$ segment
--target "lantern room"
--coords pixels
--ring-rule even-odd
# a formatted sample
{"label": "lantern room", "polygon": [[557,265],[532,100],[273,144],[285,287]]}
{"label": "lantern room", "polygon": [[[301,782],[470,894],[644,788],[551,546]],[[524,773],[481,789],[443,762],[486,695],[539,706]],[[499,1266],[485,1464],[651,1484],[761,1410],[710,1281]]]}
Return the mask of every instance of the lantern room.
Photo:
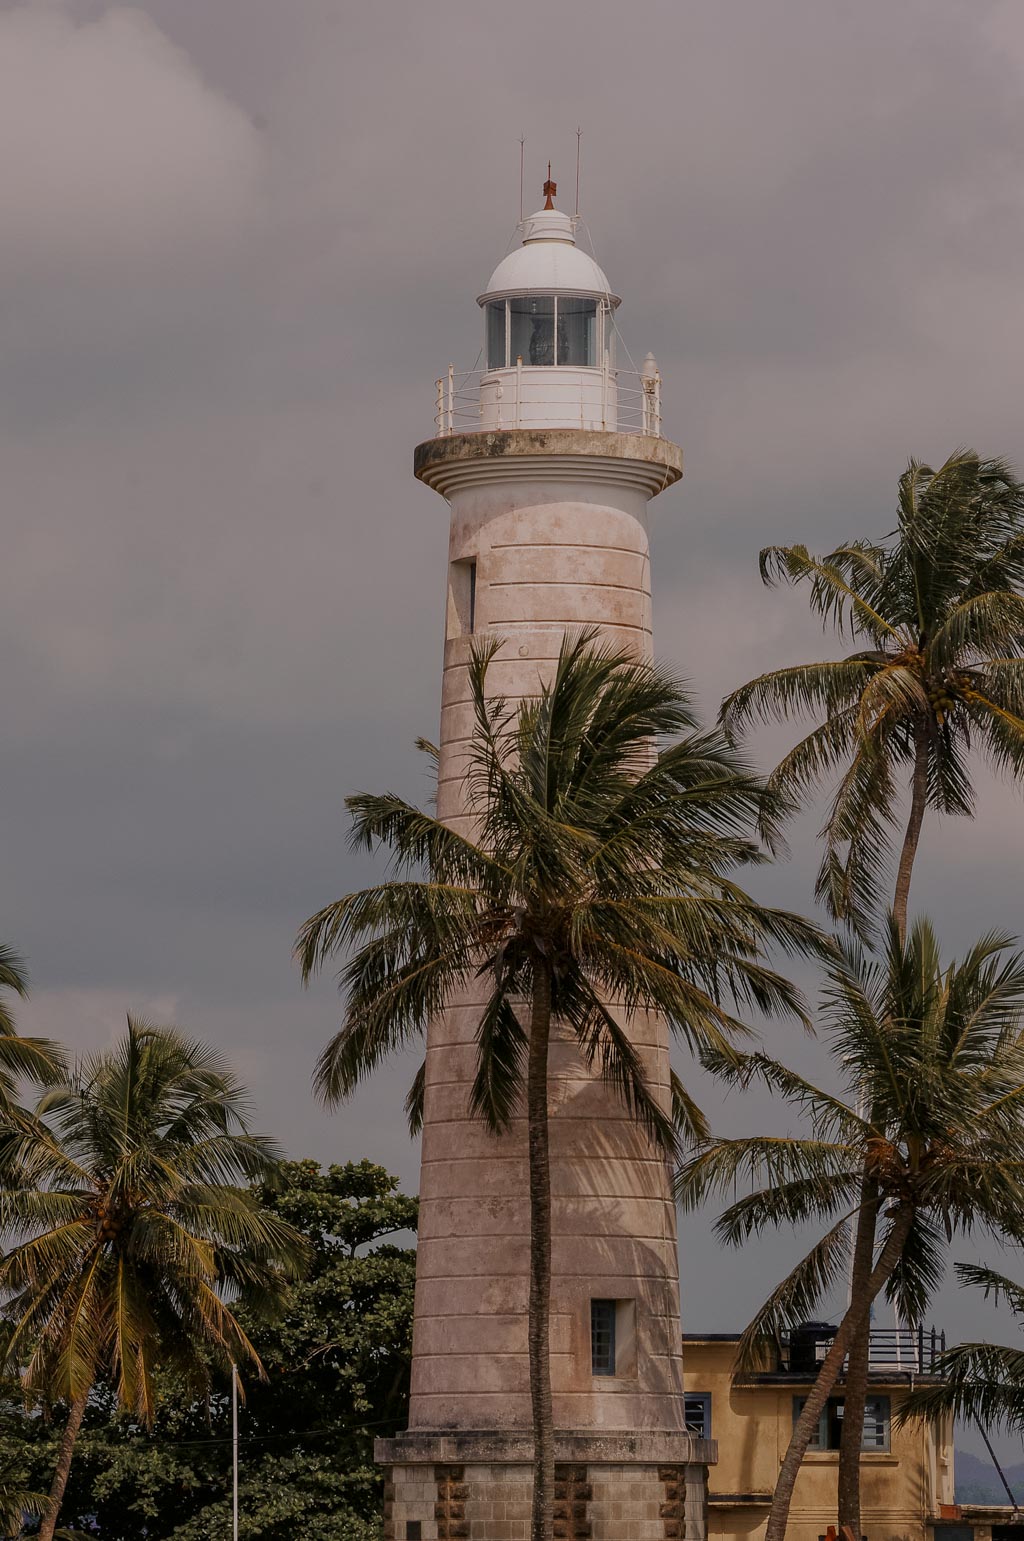
{"label": "lantern room", "polygon": [[522,222],[522,244],[502,260],[478,301],[485,313],[484,370],[480,383],[481,427],[566,427],[613,430],[617,425],[613,311],[619,302],[597,262],[577,247],[574,219],[553,207],[554,182],[545,183],[546,206]]}
{"label": "lantern room", "polygon": [[650,354],[641,373],[619,370],[616,362],[614,313],[620,302],[599,264],[576,244],[577,219],[553,207],[556,186],[549,178],[544,187],[546,205],[520,223],[521,244],[500,262],[478,302],[484,314],[483,368],[461,373],[450,367],[447,381],[438,380],[437,433],[527,428],[562,428],[660,435],[660,377]]}
{"label": "lantern room", "polygon": [[501,370],[517,366],[601,369],[605,354],[613,354],[612,312],[619,303],[599,265],[576,245],[573,218],[553,208],[542,209],[524,221],[522,245],[501,262],[478,301],[486,313],[485,358],[489,370]]}

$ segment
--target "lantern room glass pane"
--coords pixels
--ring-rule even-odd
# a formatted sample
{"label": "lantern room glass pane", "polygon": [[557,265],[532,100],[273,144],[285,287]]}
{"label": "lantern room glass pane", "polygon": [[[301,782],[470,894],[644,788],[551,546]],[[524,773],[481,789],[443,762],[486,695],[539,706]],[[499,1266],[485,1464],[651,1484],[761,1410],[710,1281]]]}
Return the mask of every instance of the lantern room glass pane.
{"label": "lantern room glass pane", "polygon": [[581,367],[597,367],[597,301],[588,299],[559,298],[557,304],[557,364]]}
{"label": "lantern room glass pane", "polygon": [[502,301],[489,303],[486,308],[487,316],[487,363],[489,368],[503,368],[507,366],[506,349],[506,303]]}
{"label": "lantern room glass pane", "polygon": [[525,365],[551,365],[555,364],[554,298],[545,296],[525,296],[509,299],[511,335],[510,364],[514,365],[518,356]]}

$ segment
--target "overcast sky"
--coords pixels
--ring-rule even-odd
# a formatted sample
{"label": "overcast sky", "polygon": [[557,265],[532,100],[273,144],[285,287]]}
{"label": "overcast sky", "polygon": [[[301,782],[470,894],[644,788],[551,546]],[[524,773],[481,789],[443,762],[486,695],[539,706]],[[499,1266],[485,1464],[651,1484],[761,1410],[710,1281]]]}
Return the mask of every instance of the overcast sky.
{"label": "overcast sky", "polygon": [[[664,376],[665,430],[685,447],[685,481],[659,500],[653,554],[657,646],[713,713],[724,690],[757,671],[829,649],[796,593],[761,591],[755,557],[765,542],[882,534],[892,527],[895,483],[909,454],[937,462],[961,442],[1023,462],[1024,12],[1013,0],[665,0],[354,5],[335,0],[45,1],[0,5],[0,460],[3,470],[0,936],[29,956],[34,989],[20,1022],[86,1050],[111,1040],[128,1009],[178,1023],[224,1046],[291,1155],[382,1160],[414,1188],[418,1163],[399,1110],[410,1066],[385,1073],[346,1110],[328,1117],[310,1098],[310,1069],[338,1014],[330,981],[303,995],[289,953],[300,920],[372,872],[345,852],[342,796],[360,787],[427,793],[410,741],[437,730],[447,506],[411,478],[412,447],[431,433],[433,381],[450,360],[471,367],[480,342],[476,296],[507,247],[518,212],[518,136],[526,134],[527,207],[537,204],[548,157],[570,203],[577,124],[583,126],[582,212],[622,305],[618,322],[634,358],[654,349]],[[1021,804],[985,779],[974,824],[927,827],[915,896],[957,946],[994,924],[1020,931]],[[729,1257],[714,1249],[703,1221],[683,1222],[684,1325],[690,1330],[740,1328],[783,1252]],[[764,890],[788,905],[810,906],[813,822]],[[956,1334],[982,1328],[979,1309],[950,1288],[935,1311]],[[794,1026],[771,1033],[779,1052],[816,1059]],[[707,1093],[722,1129],[752,1117]],[[766,766],[784,738],[756,741]]]}

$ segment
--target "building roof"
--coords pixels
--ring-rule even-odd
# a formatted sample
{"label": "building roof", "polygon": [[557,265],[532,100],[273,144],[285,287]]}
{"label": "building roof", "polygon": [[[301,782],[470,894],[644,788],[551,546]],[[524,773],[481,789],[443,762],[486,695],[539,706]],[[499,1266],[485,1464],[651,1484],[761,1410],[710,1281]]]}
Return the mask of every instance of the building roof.
{"label": "building roof", "polygon": [[682,1342],[687,1343],[739,1342],[742,1337],[741,1333],[684,1333],[682,1335]]}
{"label": "building roof", "polygon": [[576,245],[574,222],[571,216],[553,208],[539,210],[524,220],[522,244],[499,263],[478,301],[482,305],[489,301],[526,293],[558,294],[610,300],[613,305],[619,305],[619,297],[611,293],[608,279],[595,260]]}

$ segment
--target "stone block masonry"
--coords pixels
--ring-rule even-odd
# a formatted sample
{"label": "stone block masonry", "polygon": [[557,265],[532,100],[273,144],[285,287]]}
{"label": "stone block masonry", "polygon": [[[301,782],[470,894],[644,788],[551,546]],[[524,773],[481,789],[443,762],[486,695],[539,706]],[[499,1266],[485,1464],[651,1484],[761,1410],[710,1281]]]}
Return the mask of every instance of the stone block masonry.
{"label": "stone block masonry", "polygon": [[[681,1460],[653,1460],[664,1437],[560,1436],[559,1460],[556,1465],[554,1531],[557,1541],[707,1541],[707,1465],[717,1459],[714,1443],[685,1437],[675,1440]],[[494,1435],[460,1435],[448,1437],[407,1436],[377,1443],[376,1459],[386,1466],[384,1541],[530,1541],[532,1478],[528,1440],[495,1441]]]}

